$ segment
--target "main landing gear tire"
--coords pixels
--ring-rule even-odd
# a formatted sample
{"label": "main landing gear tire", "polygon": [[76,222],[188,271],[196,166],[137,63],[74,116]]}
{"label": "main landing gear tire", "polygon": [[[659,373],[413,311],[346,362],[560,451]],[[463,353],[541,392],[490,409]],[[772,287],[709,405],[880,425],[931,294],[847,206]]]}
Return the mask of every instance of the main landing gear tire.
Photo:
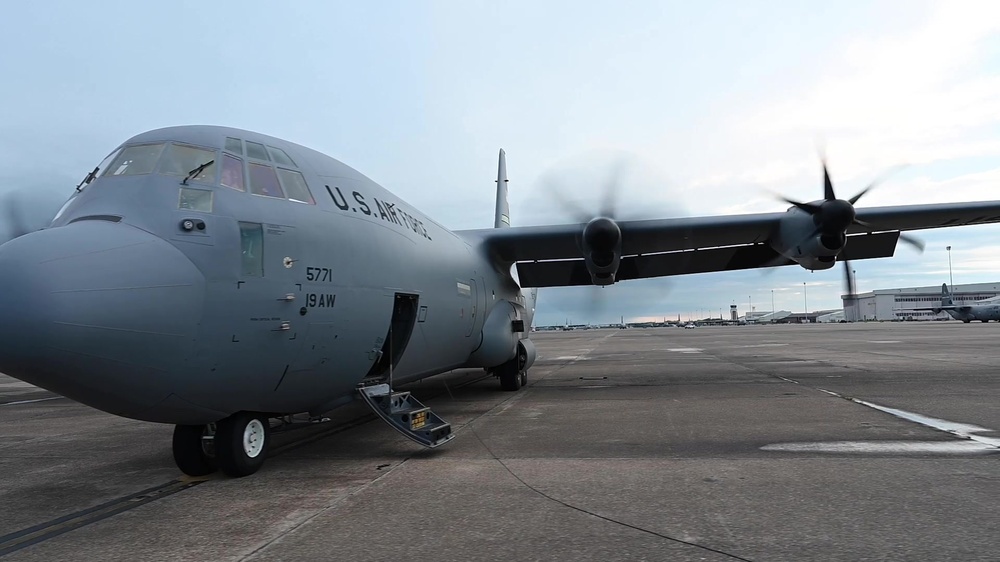
{"label": "main landing gear tire", "polygon": [[963,323],[970,323],[970,320],[966,319],[967,320],[963,320]]}
{"label": "main landing gear tire", "polygon": [[218,422],[215,438],[215,453],[219,468],[228,476],[241,477],[253,474],[263,465],[269,449],[270,433],[269,420],[265,415],[246,412],[238,412]]}
{"label": "main landing gear tire", "polygon": [[497,375],[500,379],[500,390],[506,390],[512,392],[520,389],[523,380],[521,374],[517,370],[516,366],[512,369],[508,368],[506,362],[499,370],[499,374]]}
{"label": "main landing gear tire", "polygon": [[172,446],[174,460],[178,468],[185,474],[196,477],[210,474],[218,470],[214,454],[214,445],[211,439],[204,439],[204,437],[210,437],[214,431],[212,425],[176,425],[173,433]]}

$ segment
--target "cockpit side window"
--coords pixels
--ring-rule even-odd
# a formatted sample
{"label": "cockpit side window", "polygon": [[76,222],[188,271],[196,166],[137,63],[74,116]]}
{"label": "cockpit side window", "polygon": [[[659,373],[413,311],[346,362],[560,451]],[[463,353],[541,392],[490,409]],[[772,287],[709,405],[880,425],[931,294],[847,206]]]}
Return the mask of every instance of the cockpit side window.
{"label": "cockpit side window", "polygon": [[221,183],[224,186],[242,191],[245,191],[243,161],[228,154],[224,154],[223,157]]}
{"label": "cockpit side window", "polygon": [[250,192],[257,195],[280,198],[285,197],[277,178],[274,169],[269,166],[253,163],[249,163],[248,167]]}
{"label": "cockpit side window", "polygon": [[277,163],[277,164],[294,167],[296,166],[289,156],[283,150],[273,147],[268,146],[267,148],[273,161]]}
{"label": "cockpit side window", "polygon": [[225,141],[225,150],[232,152],[239,155],[243,154],[242,142],[241,139],[231,137],[227,137]]}
{"label": "cockpit side window", "polygon": [[300,172],[278,168],[277,172],[281,182],[290,200],[310,204],[315,204],[315,201],[310,192],[304,178]]}
{"label": "cockpit side window", "polygon": [[102,177],[113,176],[122,176],[148,174],[153,171],[165,145],[161,144],[152,144],[132,146],[124,148],[102,175]]}
{"label": "cockpit side window", "polygon": [[265,148],[264,145],[246,140],[246,153],[248,157],[264,161],[268,161],[269,157]]}
{"label": "cockpit side window", "polygon": [[160,166],[160,173],[177,176],[186,177],[193,171],[198,170],[198,172],[188,180],[203,183],[214,183],[216,170],[215,162],[217,154],[213,151],[180,144],[171,144],[166,156]]}

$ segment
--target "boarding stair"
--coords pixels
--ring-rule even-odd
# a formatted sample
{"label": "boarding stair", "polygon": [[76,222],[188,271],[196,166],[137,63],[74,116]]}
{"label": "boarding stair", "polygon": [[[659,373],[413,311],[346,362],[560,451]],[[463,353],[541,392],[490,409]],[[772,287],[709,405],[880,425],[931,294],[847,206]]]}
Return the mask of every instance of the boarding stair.
{"label": "boarding stair", "polygon": [[446,422],[425,406],[408,392],[397,392],[392,390],[389,383],[361,385],[357,388],[365,402],[380,418],[402,434],[425,447],[432,448],[439,446],[449,441],[454,437],[450,423]]}

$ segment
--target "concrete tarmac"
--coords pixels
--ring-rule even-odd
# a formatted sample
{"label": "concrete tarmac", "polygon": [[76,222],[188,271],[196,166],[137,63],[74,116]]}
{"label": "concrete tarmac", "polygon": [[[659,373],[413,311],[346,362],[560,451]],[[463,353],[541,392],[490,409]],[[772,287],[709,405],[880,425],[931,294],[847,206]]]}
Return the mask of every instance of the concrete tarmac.
{"label": "concrete tarmac", "polygon": [[328,422],[275,436],[273,452],[262,470],[249,478],[186,479],[173,465],[170,449],[171,427],[115,418],[4,376],[0,378],[0,551],[4,560],[710,560],[1000,560],[1000,432],[1000,324],[921,323],[759,326],[570,331],[532,334],[540,353],[526,389],[507,394],[480,371],[459,371],[411,385],[412,390],[455,426],[458,437],[438,450],[424,451],[354,405],[335,411]]}

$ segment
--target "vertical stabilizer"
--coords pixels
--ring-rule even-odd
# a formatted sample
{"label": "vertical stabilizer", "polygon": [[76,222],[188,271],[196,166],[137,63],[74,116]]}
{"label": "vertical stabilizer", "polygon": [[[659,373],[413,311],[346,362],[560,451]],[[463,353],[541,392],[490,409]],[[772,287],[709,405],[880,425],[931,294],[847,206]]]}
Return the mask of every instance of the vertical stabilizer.
{"label": "vertical stabilizer", "polygon": [[509,211],[509,207],[507,197],[508,182],[506,168],[505,152],[500,148],[499,155],[495,216],[494,228],[506,228],[510,226]]}
{"label": "vertical stabilizer", "polygon": [[942,288],[941,303],[942,306],[952,306],[953,304],[952,296],[948,288],[947,284],[942,284]]}

